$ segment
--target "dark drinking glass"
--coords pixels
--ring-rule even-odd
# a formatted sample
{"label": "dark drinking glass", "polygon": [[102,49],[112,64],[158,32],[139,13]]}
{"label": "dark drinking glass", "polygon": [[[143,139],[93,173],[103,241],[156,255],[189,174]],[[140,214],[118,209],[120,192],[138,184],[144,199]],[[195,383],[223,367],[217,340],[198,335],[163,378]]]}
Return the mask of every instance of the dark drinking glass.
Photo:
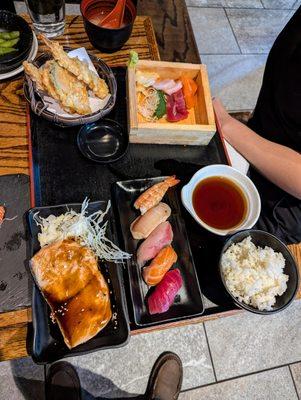
{"label": "dark drinking glass", "polygon": [[63,33],[65,24],[65,0],[25,0],[30,16],[33,22],[34,29],[39,33],[46,35],[47,37],[52,38],[60,35]]}

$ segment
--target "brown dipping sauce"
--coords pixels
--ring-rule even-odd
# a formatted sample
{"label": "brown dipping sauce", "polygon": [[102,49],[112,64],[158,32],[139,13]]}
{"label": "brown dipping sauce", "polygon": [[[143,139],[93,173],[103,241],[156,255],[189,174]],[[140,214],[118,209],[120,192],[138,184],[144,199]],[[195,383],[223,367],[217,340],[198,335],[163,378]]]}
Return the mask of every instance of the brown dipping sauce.
{"label": "brown dipping sauce", "polygon": [[194,189],[192,197],[192,201],[195,212],[202,221],[211,227],[218,229],[230,229],[239,225],[245,218],[248,210],[247,199],[241,188],[233,181],[227,178],[218,176],[203,179]]}

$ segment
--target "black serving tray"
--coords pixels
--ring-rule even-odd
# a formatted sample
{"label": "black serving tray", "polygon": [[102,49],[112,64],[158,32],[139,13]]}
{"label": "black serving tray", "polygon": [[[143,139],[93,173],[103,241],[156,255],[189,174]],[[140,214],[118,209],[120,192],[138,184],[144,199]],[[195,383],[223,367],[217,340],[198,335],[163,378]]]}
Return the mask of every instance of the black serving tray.
{"label": "black serving tray", "polygon": [[[30,151],[32,156],[31,179],[32,190],[36,206],[41,206],[80,202],[87,196],[92,201],[101,200],[109,200],[111,196],[111,187],[115,182],[175,174],[182,182],[175,187],[178,199],[181,186],[188,182],[194,173],[204,166],[214,164],[228,164],[228,159],[219,133],[215,134],[208,146],[192,146],[153,144],[129,144],[127,152],[123,158],[111,164],[101,165],[87,159],[81,154],[77,146],[77,135],[80,127],[62,128],[30,112],[28,120],[30,124],[28,128],[31,140]],[[184,220],[201,290],[204,296],[205,316],[232,310],[236,308],[231,298],[226,292],[221,281],[218,270],[218,257],[224,241],[202,228],[181,205],[181,214]],[[117,82],[117,94],[115,107],[107,117],[118,122],[128,132],[126,86],[126,67],[111,67]],[[128,275],[125,270],[124,278],[131,332],[145,329],[135,324],[132,309],[129,288]]]}
{"label": "black serving tray", "polygon": [[[37,286],[34,283],[32,299],[33,339],[32,344],[31,355],[34,361],[40,364],[49,363],[65,357],[83,354],[97,350],[118,347],[125,345],[129,338],[129,325],[121,265],[106,262],[100,264],[101,271],[109,285],[110,291],[110,298],[112,306],[112,311],[117,313],[116,319],[110,321],[107,326],[94,337],[88,341],[70,350],[65,344],[61,333],[57,325],[52,323],[50,319],[50,309]],[[56,216],[60,215],[71,209],[79,212],[81,208],[81,204],[66,204],[49,207],[36,207],[28,211],[27,216],[27,220],[29,228],[29,257],[31,258],[40,248],[38,240],[39,229],[32,217],[38,212],[41,217],[46,217],[52,214]],[[88,215],[100,209],[105,209],[107,203],[103,201],[89,203],[87,210]],[[111,227],[108,227],[108,235],[114,240]],[[109,221],[111,221],[111,215],[109,215]]]}
{"label": "black serving tray", "polygon": [[165,177],[155,177],[155,178],[132,180],[118,182],[113,185],[112,190],[112,200],[116,211],[115,215],[117,220],[120,244],[125,250],[133,255],[132,259],[127,261],[127,269],[129,276],[129,287],[135,324],[138,326],[149,326],[199,316],[203,313],[204,309],[201,292],[192,256],[184,222],[181,213],[178,199],[175,188],[169,189],[163,200],[171,207],[172,213],[168,220],[171,223],[174,235],[172,245],[178,255],[178,259],[172,268],[179,268],[183,279],[183,285],[176,297],[174,303],[167,312],[161,314],[151,315],[149,314],[145,300],[150,288],[143,280],[141,273],[141,269],[135,261],[135,255],[138,247],[141,241],[133,239],[130,230],[130,225],[135,218],[140,215],[139,211],[135,210],[133,206],[134,202],[141,193],[151,186],[163,180]]}

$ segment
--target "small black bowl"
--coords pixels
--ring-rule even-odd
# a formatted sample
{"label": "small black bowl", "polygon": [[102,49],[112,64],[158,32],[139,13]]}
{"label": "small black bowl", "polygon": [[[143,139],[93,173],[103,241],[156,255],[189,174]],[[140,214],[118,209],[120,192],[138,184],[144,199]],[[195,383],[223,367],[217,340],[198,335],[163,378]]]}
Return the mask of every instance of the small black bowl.
{"label": "small black bowl", "polygon": [[88,159],[98,163],[105,164],[115,162],[125,155],[128,145],[128,135],[120,124],[115,121],[108,119],[104,119],[98,122],[84,125],[80,130],[77,137],[77,144],[82,154]]}
{"label": "small black bowl", "polygon": [[10,12],[6,11],[0,11],[0,28],[4,30],[11,31],[19,31],[20,35],[19,40],[16,46],[18,49],[18,51],[13,53],[0,56],[0,73],[6,73],[12,71],[20,66],[23,61],[27,59],[32,47],[33,41],[33,33],[28,23],[20,16]]}
{"label": "small black bowl", "polygon": [[91,17],[96,9],[100,11],[104,9],[112,10],[116,4],[116,0],[82,0],[80,6],[81,13],[83,18],[85,29],[90,41],[94,47],[103,52],[110,53],[117,51],[125,44],[130,37],[132,32],[134,21],[136,17],[136,8],[131,0],[126,0],[126,3],[124,19],[126,21],[125,25],[118,29],[105,28],[90,22]]}
{"label": "small black bowl", "polygon": [[[272,234],[263,231],[250,229],[248,230],[244,230],[237,233],[230,237],[225,243],[221,252],[221,256],[219,262],[219,269],[221,278],[225,288],[236,304],[240,307],[248,311],[258,314],[267,315],[276,313],[286,308],[293,300],[297,292],[299,284],[299,277],[298,268],[292,255],[285,244]],[[271,247],[274,251],[282,253],[285,261],[284,273],[288,275],[289,279],[287,283],[287,290],[280,296],[276,296],[276,302],[272,310],[260,310],[244,303],[240,301],[235,297],[233,295],[227,287],[222,270],[221,261],[222,256],[232,244],[241,242],[242,240],[251,235],[252,241],[255,245],[263,248],[266,246]]]}

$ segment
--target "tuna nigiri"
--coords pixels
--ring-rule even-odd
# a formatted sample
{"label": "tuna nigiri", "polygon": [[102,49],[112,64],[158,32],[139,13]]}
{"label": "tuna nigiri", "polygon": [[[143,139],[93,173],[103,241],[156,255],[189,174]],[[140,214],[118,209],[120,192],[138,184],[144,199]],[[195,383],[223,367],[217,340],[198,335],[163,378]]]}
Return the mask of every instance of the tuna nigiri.
{"label": "tuna nigiri", "polygon": [[143,267],[146,263],[148,261],[154,258],[160,251],[164,247],[168,245],[172,242],[173,238],[173,233],[172,228],[169,221],[163,222],[154,229],[147,239],[142,242],[138,249],[137,254],[137,262],[140,267]]}
{"label": "tuna nigiri", "polygon": [[145,282],[149,285],[157,285],[163,278],[166,273],[172,266],[177,260],[177,255],[171,245],[164,247],[152,261],[151,264],[143,269],[143,277]]}
{"label": "tuna nigiri", "polygon": [[174,186],[180,182],[175,176],[170,176],[163,181],[158,183],[154,185],[149,188],[138,197],[134,204],[135,209],[140,209],[141,214],[144,214],[148,210],[159,203],[162,199],[167,191],[170,187]]}
{"label": "tuna nigiri", "polygon": [[176,295],[182,286],[183,281],[179,270],[175,269],[166,273],[163,279],[156,287],[153,293],[149,296],[148,301],[148,308],[150,314],[157,314],[166,312],[170,307],[173,303]]}
{"label": "tuna nigiri", "polygon": [[171,213],[171,209],[167,204],[163,203],[159,203],[159,204],[152,208],[147,211],[144,215],[140,216],[133,221],[130,227],[131,232],[134,239],[142,239],[147,238],[156,227],[161,223],[167,220]]}

